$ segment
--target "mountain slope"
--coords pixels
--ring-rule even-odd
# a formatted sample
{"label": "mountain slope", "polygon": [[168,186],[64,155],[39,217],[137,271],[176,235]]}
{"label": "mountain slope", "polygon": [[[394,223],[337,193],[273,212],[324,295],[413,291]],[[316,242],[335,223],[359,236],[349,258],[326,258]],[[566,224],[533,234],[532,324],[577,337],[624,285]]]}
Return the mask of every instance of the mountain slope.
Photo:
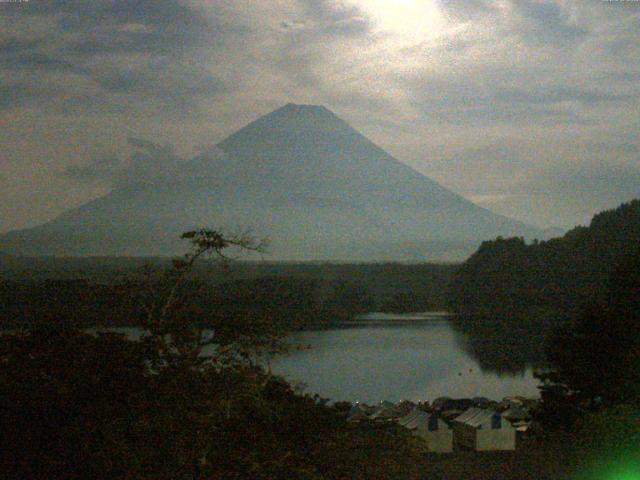
{"label": "mountain slope", "polygon": [[182,250],[177,237],[181,231],[201,225],[234,229],[250,226],[257,233],[271,238],[271,252],[276,259],[305,260],[412,260],[461,258],[475,249],[481,240],[501,235],[543,236],[542,232],[479,207],[448,190],[393,158],[324,107],[289,104],[249,124],[219,144],[217,149],[225,154],[207,153],[186,162],[180,173],[154,183],[127,186],[66,213],[49,223],[34,229],[12,232],[0,238],[0,250],[28,255],[172,255]]}

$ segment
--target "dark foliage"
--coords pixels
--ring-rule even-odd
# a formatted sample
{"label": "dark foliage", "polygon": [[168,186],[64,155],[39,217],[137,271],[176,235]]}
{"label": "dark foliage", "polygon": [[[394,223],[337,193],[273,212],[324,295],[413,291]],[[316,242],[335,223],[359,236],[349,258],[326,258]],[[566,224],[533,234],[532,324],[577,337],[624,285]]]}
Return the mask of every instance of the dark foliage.
{"label": "dark foliage", "polygon": [[540,417],[548,427],[573,427],[584,420],[584,414],[620,405],[639,406],[640,392],[640,282],[640,200],[635,200],[614,210],[601,213],[594,217],[589,227],[578,227],[559,239],[527,245],[522,239],[500,239],[485,243],[459,270],[452,281],[451,302],[454,308],[462,314],[456,324],[459,330],[470,336],[469,346],[485,365],[495,360],[482,343],[474,344],[475,332],[493,328],[498,336],[506,334],[517,339],[505,345],[519,345],[518,339],[524,339],[516,352],[506,349],[502,353],[517,360],[537,346],[540,364],[543,348],[546,368],[537,374],[545,382],[541,389],[544,407]]}
{"label": "dark foliage", "polygon": [[541,376],[549,381],[549,386],[543,390],[550,411],[572,411],[575,418],[581,411],[595,410],[605,406],[628,404],[640,407],[640,317],[640,250],[637,254],[623,257],[612,275],[608,296],[604,302],[590,306],[576,320],[557,331],[548,346],[548,358],[551,368]]}
{"label": "dark foliage", "polygon": [[545,362],[545,345],[546,335],[545,330],[540,326],[545,324],[540,318],[532,317],[524,317],[517,322],[510,317],[502,317],[498,316],[486,317],[469,316],[467,317],[453,317],[451,323],[458,336],[459,341],[464,350],[477,361],[481,369],[502,374],[516,374],[524,372],[529,367],[542,367]]}
{"label": "dark foliage", "polygon": [[[214,263],[204,261],[194,267],[194,273],[181,288],[181,303],[192,310],[194,318],[202,325],[215,325],[221,318],[255,316],[268,317],[287,324],[294,329],[321,326],[336,320],[347,320],[364,311],[385,311],[404,312],[444,309],[446,288],[456,266],[442,265],[365,264],[361,265],[317,264],[234,263],[233,268],[226,272]],[[32,324],[45,318],[62,319],[83,326],[139,326],[143,312],[133,293],[159,290],[167,279],[164,273],[171,268],[166,261],[151,260],[148,270],[143,269],[139,259],[41,259],[15,259],[0,265],[0,327],[13,328]]]}
{"label": "dark foliage", "polygon": [[0,337],[0,404],[3,447],[0,453],[3,478],[67,479],[78,478],[162,478],[267,478],[271,479],[308,478],[391,478],[414,470],[409,458],[416,460],[419,450],[403,432],[370,424],[348,425],[338,410],[325,405],[319,398],[296,394],[280,379],[270,377],[256,367],[229,367],[222,370],[167,367],[154,372],[150,370],[142,344],[114,334],[93,336],[71,329],[64,331],[44,330]]}
{"label": "dark foliage", "polygon": [[[190,478],[235,479],[369,479],[417,478],[420,448],[412,436],[391,426],[365,423],[353,426],[345,422],[344,409],[330,407],[321,398],[295,393],[286,382],[266,372],[255,359],[266,352],[283,347],[282,337],[287,328],[276,328],[280,324],[253,317],[248,309],[221,316],[213,332],[205,334],[194,320],[198,313],[183,297],[194,290],[190,271],[195,258],[228,246],[216,236],[213,243],[196,232],[194,250],[166,273],[164,280],[146,285],[149,289],[134,294],[146,332],[138,341],[113,333],[93,335],[76,327],[76,318],[82,323],[82,312],[52,311],[50,315],[36,318],[29,329],[0,334],[0,474],[3,478],[64,479],[173,479]],[[265,299],[255,298],[257,306]]]}
{"label": "dark foliage", "polygon": [[554,312],[567,317],[576,313],[585,305],[603,302],[609,277],[623,257],[636,254],[640,238],[640,200],[635,200],[610,211],[595,215],[589,227],[579,227],[567,233],[564,237],[528,245],[521,238],[499,239],[483,243],[476,253],[467,260],[454,276],[450,290],[450,304],[455,311],[467,315],[491,315],[512,316],[528,314],[534,311]]}

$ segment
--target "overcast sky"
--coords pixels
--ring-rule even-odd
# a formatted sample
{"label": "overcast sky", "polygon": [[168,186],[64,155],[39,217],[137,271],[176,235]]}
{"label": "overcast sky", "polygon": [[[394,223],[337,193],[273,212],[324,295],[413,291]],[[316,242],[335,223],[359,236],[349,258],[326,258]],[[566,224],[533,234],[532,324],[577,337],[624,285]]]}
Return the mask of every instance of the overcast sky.
{"label": "overcast sky", "polygon": [[[0,1],[0,232],[40,224],[69,209],[109,191],[113,175],[83,175],[89,166],[114,164],[129,154],[128,138],[134,137],[173,147],[176,155],[185,159],[218,142],[248,122],[288,102],[323,104],[394,156],[456,192],[495,211],[540,226],[570,227],[587,221],[593,213],[640,195],[640,1],[438,0],[31,0],[18,3]],[[157,149],[159,155],[173,158],[171,149]]]}

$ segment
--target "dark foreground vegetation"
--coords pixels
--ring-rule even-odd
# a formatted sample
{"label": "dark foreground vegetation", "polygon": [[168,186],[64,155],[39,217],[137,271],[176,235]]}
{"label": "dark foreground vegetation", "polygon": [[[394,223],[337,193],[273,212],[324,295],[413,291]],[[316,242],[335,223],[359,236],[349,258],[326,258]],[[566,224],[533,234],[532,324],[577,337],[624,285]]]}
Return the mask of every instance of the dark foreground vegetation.
{"label": "dark foreground vegetation", "polygon": [[615,209],[596,214],[588,227],[577,227],[560,238],[528,244],[521,238],[498,239],[486,242],[459,269],[452,280],[449,298],[451,307],[457,312],[464,315],[524,317],[533,315],[539,318],[553,316],[568,317],[580,312],[586,305],[600,303],[605,300],[608,286],[612,273],[630,258],[640,254],[640,200],[634,200]]}
{"label": "dark foreground vegetation", "polygon": [[288,384],[248,362],[219,355],[201,363],[172,343],[167,346],[177,349],[168,359],[168,352],[152,344],[157,338],[144,342],[128,341],[117,335],[105,334],[95,337],[72,330],[60,331],[43,330],[16,336],[4,336],[0,345],[0,388],[3,447],[0,456],[3,478],[24,479],[118,479],[179,479],[186,478],[241,479],[401,478],[416,474],[420,448],[407,433],[385,426],[347,424],[339,411],[315,397],[295,393]]}
{"label": "dark foreground vegetation", "polygon": [[3,478],[65,479],[80,478],[182,479],[187,478],[233,479],[416,478],[421,447],[409,434],[389,425],[348,425],[342,411],[317,397],[295,393],[288,384],[263,369],[256,360],[263,354],[287,349],[282,340],[288,325],[279,322],[248,318],[241,322],[221,323],[205,333],[192,319],[192,310],[185,308],[183,293],[192,287],[191,276],[196,259],[210,252],[219,255],[233,242],[247,249],[255,246],[250,239],[225,238],[216,232],[205,231],[186,234],[195,249],[183,259],[176,260],[162,282],[151,284],[141,300],[147,334],[135,342],[115,333],[91,335],[77,328],[72,317],[44,318],[27,329],[0,336],[0,429],[3,447],[0,451]]}
{"label": "dark foreground vegetation", "polygon": [[[479,330],[491,328],[526,338],[538,348],[536,354],[542,368],[537,374],[542,382],[541,393],[543,408],[537,419],[544,425],[543,450],[553,446],[553,451],[548,451],[548,466],[559,455],[566,455],[564,475],[574,478],[639,478],[640,467],[640,201],[635,200],[616,209],[596,215],[589,227],[579,227],[559,239],[526,245],[522,239],[500,239],[485,243],[458,271],[451,283],[451,304],[460,314],[457,327],[471,335]],[[481,352],[482,343],[472,347]]]}
{"label": "dark foreground vegetation", "polygon": [[[486,242],[463,264],[451,279],[449,297],[449,307],[458,314],[455,323],[456,328],[468,337],[468,349],[484,367],[497,370],[505,369],[504,357],[509,357],[506,369],[522,370],[525,365],[543,366],[545,362],[546,344],[555,330],[573,325],[589,311],[606,311],[611,300],[609,291],[628,277],[631,261],[640,255],[640,200],[634,200],[615,209],[597,214],[588,227],[577,227],[560,238],[528,244],[521,238],[498,239]],[[490,350],[482,339],[493,337],[506,347],[501,351]]]}
{"label": "dark foreground vegetation", "polygon": [[[446,456],[427,453],[419,440],[391,423],[348,423],[344,418],[349,405],[329,405],[325,400],[299,392],[260,366],[260,356],[288,349],[283,340],[298,319],[277,312],[302,299],[269,285],[268,293],[258,296],[254,287],[243,290],[232,282],[217,282],[218,301],[208,304],[196,261],[208,253],[219,255],[232,244],[249,249],[260,248],[248,238],[227,238],[209,230],[186,234],[194,249],[185,258],[132,282],[113,282],[127,291],[131,318],[149,333],[134,341],[114,333],[91,335],[81,328],[97,320],[109,325],[109,301],[92,311],[91,291],[84,307],[59,301],[47,307],[48,295],[76,295],[57,286],[42,294],[43,304],[29,313],[28,328],[0,335],[0,461],[3,478],[43,478],[382,479],[636,479],[640,470],[640,259],[637,242],[628,245],[615,236],[611,242],[594,240],[593,223],[574,247],[588,245],[595,262],[607,257],[611,263],[603,263],[594,280],[582,266],[574,271],[583,275],[571,295],[551,295],[549,302],[529,303],[538,314],[528,317],[532,331],[558,307],[562,318],[540,337],[521,344],[538,344],[546,353],[545,369],[540,370],[542,407],[534,420],[542,426],[540,433],[521,440],[515,452],[457,452]],[[529,253],[521,253],[517,261],[507,254],[495,277],[484,277],[498,288],[511,289],[509,294],[496,290],[498,295],[528,295],[526,286],[508,285],[507,257],[542,291],[548,279],[521,265]],[[637,201],[605,214],[596,225],[618,225],[630,242],[638,232]],[[481,251],[464,266],[456,281],[480,282],[468,269],[480,258],[492,265]],[[496,321],[517,324],[520,304],[511,311],[505,306],[498,306],[505,314]],[[476,317],[463,317],[458,328],[495,328],[497,324],[482,325]],[[567,259],[586,259],[580,253],[563,250]],[[315,303],[301,304],[299,322]],[[226,313],[200,319],[214,307]],[[599,291],[587,299],[575,291]],[[251,299],[252,308],[241,307],[244,298]],[[482,343],[471,344],[470,348],[482,351]],[[566,303],[557,301],[559,297],[575,299]],[[332,284],[327,292],[341,291]],[[4,298],[12,299],[8,288]]]}

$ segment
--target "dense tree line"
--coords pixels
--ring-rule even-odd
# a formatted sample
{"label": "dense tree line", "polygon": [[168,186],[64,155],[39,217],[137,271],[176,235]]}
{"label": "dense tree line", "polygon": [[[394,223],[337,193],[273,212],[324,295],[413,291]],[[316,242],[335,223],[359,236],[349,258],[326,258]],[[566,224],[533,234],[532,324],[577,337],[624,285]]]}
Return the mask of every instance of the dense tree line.
{"label": "dense tree line", "polygon": [[578,467],[578,479],[633,478],[640,469],[640,254],[631,254],[621,258],[612,274],[604,299],[583,307],[577,315],[551,335],[547,345],[547,368],[537,374],[544,381],[541,391],[543,406],[539,416],[548,430],[565,429],[570,435],[573,453],[573,461]]}
{"label": "dense tree line", "polygon": [[553,333],[547,346],[549,369],[539,375],[547,382],[547,387],[543,388],[543,397],[553,406],[552,411],[563,412],[567,418],[582,411],[596,410],[603,406],[620,405],[635,405],[640,407],[640,335],[640,255],[630,255],[622,258],[612,275],[604,300],[584,307],[579,315]]}
{"label": "dense tree line", "polygon": [[47,329],[24,334],[0,337],[0,423],[3,447],[0,451],[1,478],[65,479],[82,478],[174,479],[178,478],[249,479],[398,478],[415,470],[420,449],[408,435],[396,429],[367,424],[349,425],[339,410],[326,404],[319,398],[296,393],[281,379],[272,377],[255,365],[225,361],[223,368],[214,364],[195,365],[192,360],[164,364],[153,370],[149,368],[149,360],[158,358],[158,352],[143,342],[128,341],[116,334],[105,334],[95,337],[72,329],[54,331]]}
{"label": "dense tree line", "polygon": [[498,239],[485,242],[461,267],[453,277],[450,288],[450,304],[455,311],[467,315],[487,315],[512,316],[538,314],[547,317],[552,314],[568,317],[578,312],[582,306],[603,301],[611,274],[625,256],[638,255],[640,240],[640,200],[634,200],[615,209],[596,214],[588,227],[577,227],[560,238],[528,244],[521,238]]}
{"label": "dense tree line", "polygon": [[561,429],[570,446],[568,450],[576,478],[623,478],[640,470],[640,304],[640,200],[634,200],[615,209],[595,215],[589,227],[578,227],[561,238],[527,245],[521,238],[501,239],[485,243],[459,270],[452,281],[451,304],[461,314],[459,328],[472,333],[481,327],[500,325],[496,330],[538,339],[537,344],[545,347],[545,368],[537,373],[543,383],[541,389],[543,408],[538,417],[544,424],[548,434]]}
{"label": "dense tree line", "polygon": [[[235,280],[212,284],[204,279],[192,279],[180,287],[181,303],[180,308],[198,324],[211,327],[223,320],[241,319],[248,316],[287,321],[290,330],[323,326],[332,322],[349,320],[356,314],[370,311],[375,308],[373,297],[365,287],[341,281],[324,288],[317,279],[282,277],[261,277],[250,279]],[[168,287],[162,278],[153,278],[146,282],[140,281],[117,284],[97,284],[85,279],[70,280],[16,281],[7,281],[0,283],[0,327],[13,328],[31,325],[46,318],[53,322],[63,319],[80,327],[106,326],[111,327],[140,327],[145,313],[141,299],[147,293]]]}
{"label": "dense tree line", "polygon": [[[455,266],[383,264],[375,265],[236,264],[225,274],[213,263],[204,262],[195,268],[188,285],[182,285],[184,303],[197,315],[199,322],[213,324],[219,316],[241,316],[247,314],[288,318],[292,329],[323,326],[331,322],[348,320],[358,313],[373,311],[389,311],[396,312],[444,309],[446,288]],[[136,259],[130,262],[99,260],[71,260],[66,270],[57,261],[45,262],[28,274],[20,268],[34,265],[34,259],[13,259],[11,268],[0,272],[0,314],[0,328],[13,328],[29,324],[44,317],[73,319],[80,326],[140,326],[140,304],[135,296],[141,292],[160,288],[170,267],[166,261],[151,263],[145,271]]]}
{"label": "dense tree line", "polygon": [[501,238],[483,243],[475,253],[453,275],[449,290],[449,302],[451,309],[459,314],[452,323],[466,340],[465,347],[486,369],[502,371],[522,371],[527,365],[544,366],[547,349],[545,345],[554,329],[580,317],[589,306],[606,304],[611,279],[618,266],[626,263],[640,252],[640,201],[635,200],[616,209],[596,214],[589,227],[579,227],[556,239],[528,244],[521,238]]}

